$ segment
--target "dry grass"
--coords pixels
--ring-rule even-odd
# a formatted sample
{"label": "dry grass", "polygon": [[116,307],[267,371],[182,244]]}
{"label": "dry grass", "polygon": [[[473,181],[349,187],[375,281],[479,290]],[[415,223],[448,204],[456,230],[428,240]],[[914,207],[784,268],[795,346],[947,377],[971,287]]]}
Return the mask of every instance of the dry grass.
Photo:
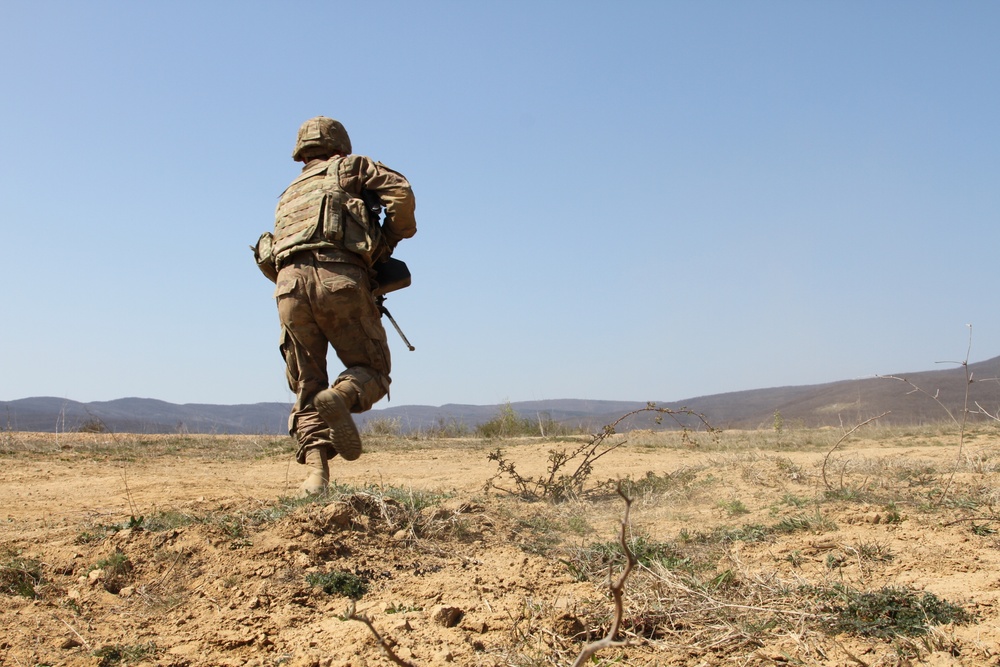
{"label": "dry grass", "polygon": [[292,438],[270,435],[244,435],[224,436],[204,434],[169,435],[160,434],[70,433],[8,432],[0,440],[0,455],[33,454],[72,456],[102,460],[135,461],[170,456],[219,461],[256,459],[285,455],[296,450]]}

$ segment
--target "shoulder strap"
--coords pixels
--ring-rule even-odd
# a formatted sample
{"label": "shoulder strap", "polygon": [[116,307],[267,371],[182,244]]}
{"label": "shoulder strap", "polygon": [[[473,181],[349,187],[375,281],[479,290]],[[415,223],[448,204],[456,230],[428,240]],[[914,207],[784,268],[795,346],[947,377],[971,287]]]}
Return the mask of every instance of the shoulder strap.
{"label": "shoulder strap", "polygon": [[344,158],[341,156],[336,156],[328,161],[324,169],[325,173],[325,179],[332,182],[335,187],[342,189],[339,180],[339,168]]}

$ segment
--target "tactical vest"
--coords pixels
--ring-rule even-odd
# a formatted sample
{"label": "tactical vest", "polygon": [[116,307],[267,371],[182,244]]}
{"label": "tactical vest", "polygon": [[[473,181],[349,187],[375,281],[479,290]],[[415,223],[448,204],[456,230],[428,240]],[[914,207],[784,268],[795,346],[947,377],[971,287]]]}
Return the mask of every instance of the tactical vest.
{"label": "tactical vest", "polygon": [[286,189],[281,196],[276,211],[273,250],[278,265],[292,253],[310,247],[336,247],[335,242],[342,237],[341,217],[346,194],[339,185],[337,170],[340,160],[335,159],[319,164],[302,172]]}
{"label": "tactical vest", "polygon": [[308,249],[334,248],[355,253],[370,266],[372,252],[378,243],[380,231],[377,225],[370,225],[368,212],[362,200],[349,194],[340,186],[338,173],[342,158],[334,158],[304,171],[292,182],[280,197],[276,212],[273,251],[276,263],[280,267],[284,259],[296,252]]}

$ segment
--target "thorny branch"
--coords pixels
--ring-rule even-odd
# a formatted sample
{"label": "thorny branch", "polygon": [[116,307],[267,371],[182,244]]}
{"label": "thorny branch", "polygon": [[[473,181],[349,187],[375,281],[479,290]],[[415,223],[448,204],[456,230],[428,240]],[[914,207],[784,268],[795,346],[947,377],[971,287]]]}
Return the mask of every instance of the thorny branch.
{"label": "thorny branch", "polygon": [[348,606],[347,612],[343,618],[345,620],[355,620],[364,624],[374,636],[378,644],[385,654],[393,663],[402,667],[416,667],[411,663],[397,656],[386,641],[376,629],[370,619],[364,615],[360,615],[356,613],[356,604],[353,599]]}
{"label": "thorny branch", "polygon": [[947,362],[960,364],[965,372],[965,392],[961,420],[957,419],[952,412],[941,400],[937,391],[932,395],[922,389],[910,381],[898,376],[877,376],[903,382],[913,389],[908,393],[920,393],[929,397],[937,403],[960,428],[959,446],[955,464],[944,490],[939,497],[937,504],[939,507],[948,495],[962,458],[969,414],[970,414],[969,406],[970,388],[973,382],[973,375],[969,368],[969,360],[972,344],[972,325],[968,324],[969,340],[965,359],[960,362]]}
{"label": "thorny branch", "polygon": [[[534,477],[521,475],[515,468],[515,464],[506,458],[500,448],[489,454],[489,460],[497,462],[498,470],[486,483],[485,490],[493,489],[523,498],[560,500],[581,492],[593,471],[594,462],[628,442],[626,438],[616,441],[608,439],[617,433],[616,429],[622,422],[640,413],[652,412],[656,423],[660,424],[665,416],[670,418],[687,433],[689,428],[685,421],[696,420],[710,433],[716,432],[703,415],[685,408],[677,410],[659,407],[654,403],[649,403],[644,407],[630,412],[620,417],[572,451],[554,450],[549,453],[546,476]],[[515,489],[507,488],[496,482],[503,477],[507,477],[513,482]]]}
{"label": "thorny branch", "polygon": [[627,542],[626,535],[632,499],[625,494],[619,484],[617,492],[625,500],[625,509],[621,524],[619,536],[619,542],[627,561],[625,567],[616,581],[611,582],[611,571],[609,565],[609,575],[610,589],[614,605],[614,619],[605,637],[589,644],[584,647],[572,667],[582,667],[594,654],[603,649],[608,648],[629,646],[629,640],[616,640],[624,615],[623,593],[626,581],[637,563],[636,559]]}
{"label": "thorny branch", "polygon": [[71,625],[67,622],[61,618],[50,613],[52,617],[61,622],[69,629],[88,650],[93,650],[91,644]]}
{"label": "thorny branch", "polygon": [[834,451],[857,430],[866,425],[872,422],[880,419],[889,413],[887,411],[866,420],[856,425],[845,433],[831,449],[829,450],[824,458],[822,468],[822,479],[827,489],[832,490],[831,484],[828,482],[826,473],[828,460]]}

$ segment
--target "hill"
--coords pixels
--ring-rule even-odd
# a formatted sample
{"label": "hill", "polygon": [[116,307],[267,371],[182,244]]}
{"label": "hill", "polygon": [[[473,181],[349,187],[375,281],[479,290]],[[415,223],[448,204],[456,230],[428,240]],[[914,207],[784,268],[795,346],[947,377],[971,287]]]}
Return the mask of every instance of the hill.
{"label": "hill", "polygon": [[[959,418],[969,390],[969,408],[977,412],[977,404],[995,415],[1000,405],[1000,356],[968,366],[973,382],[967,383],[966,369],[957,364],[949,368],[833,382],[825,384],[758,389],[691,398],[674,402],[657,402],[658,406],[676,410],[687,409],[704,415],[713,426],[723,428],[754,428],[773,424],[776,412],[789,427],[852,425],[886,412],[883,422],[901,425],[936,422],[948,419],[948,411]],[[115,432],[150,433],[285,434],[290,404],[266,403],[236,405],[176,404],[146,398],[124,398],[111,401],[83,403],[61,398],[37,397],[0,402],[0,413],[6,430],[47,432],[72,431],[96,425]],[[362,425],[373,420],[391,420],[404,432],[419,432],[452,426],[472,429],[496,416],[501,405],[448,404],[440,406],[410,405],[377,409],[357,417]],[[593,431],[647,405],[643,402],[561,399],[510,403],[518,415]],[[624,426],[635,428],[659,428],[648,413],[631,418]]]}
{"label": "hill", "polygon": [[[977,404],[990,413],[996,414],[1000,403],[1000,356],[985,361],[969,364],[968,369],[956,364],[941,370],[904,373],[800,387],[783,387],[717,395],[693,399],[685,403],[686,407],[706,415],[715,427],[756,427],[773,423],[774,413],[779,412],[786,423],[812,427],[854,424],[886,412],[882,422],[900,425],[933,423],[948,420],[948,413],[960,418],[966,402],[971,411],[978,412]],[[984,414],[972,414],[971,419],[986,419]]]}

